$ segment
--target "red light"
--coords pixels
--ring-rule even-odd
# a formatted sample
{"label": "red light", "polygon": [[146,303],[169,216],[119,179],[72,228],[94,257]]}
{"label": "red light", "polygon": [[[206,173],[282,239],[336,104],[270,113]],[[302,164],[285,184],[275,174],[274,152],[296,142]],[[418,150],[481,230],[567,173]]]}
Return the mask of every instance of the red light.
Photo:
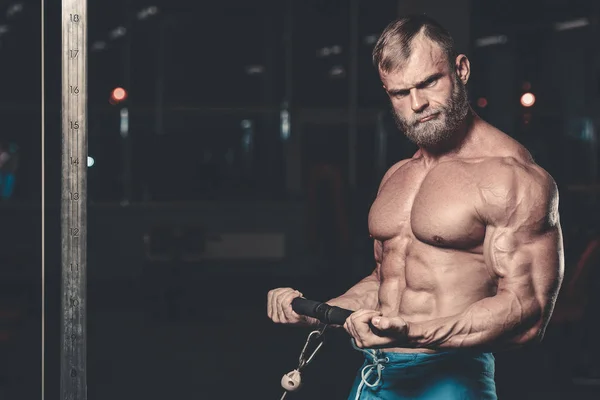
{"label": "red light", "polygon": [[478,99],[477,102],[478,107],[483,108],[485,108],[488,104],[487,99],[483,97],[482,97]]}
{"label": "red light", "polygon": [[525,107],[529,107],[533,106],[536,100],[535,96],[531,93],[526,93],[522,95],[521,100],[521,104]]}
{"label": "red light", "polygon": [[127,98],[127,94],[126,90],[120,87],[116,87],[112,92],[111,97],[111,104],[120,102],[126,99]]}

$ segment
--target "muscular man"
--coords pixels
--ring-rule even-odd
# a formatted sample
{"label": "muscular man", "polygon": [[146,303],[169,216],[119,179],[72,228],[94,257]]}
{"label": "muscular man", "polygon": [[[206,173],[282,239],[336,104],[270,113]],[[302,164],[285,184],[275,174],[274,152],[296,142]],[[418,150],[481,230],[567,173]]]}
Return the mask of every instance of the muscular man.
{"label": "muscular man", "polygon": [[[553,309],[563,276],[563,250],[556,185],[551,176],[534,162],[523,146],[476,115],[468,104],[466,88],[470,73],[470,63],[465,55],[455,53],[452,38],[439,24],[423,15],[396,20],[385,29],[374,49],[373,58],[399,127],[420,148],[412,158],[398,162],[384,176],[369,215],[369,229],[374,241],[375,268],[373,273],[327,304],[354,310],[343,326],[366,359],[350,395],[350,399],[496,399],[493,351],[513,348],[541,340]],[[268,315],[275,323],[312,325],[318,321],[298,315],[291,310],[291,301],[302,293],[289,288],[278,288],[268,293]]]}

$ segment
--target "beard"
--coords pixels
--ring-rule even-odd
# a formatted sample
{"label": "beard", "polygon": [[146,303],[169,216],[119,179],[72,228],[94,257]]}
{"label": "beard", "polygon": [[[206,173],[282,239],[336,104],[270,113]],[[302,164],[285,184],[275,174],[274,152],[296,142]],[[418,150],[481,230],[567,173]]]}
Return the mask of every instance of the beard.
{"label": "beard", "polygon": [[[451,140],[466,118],[469,110],[469,105],[466,87],[455,74],[454,81],[454,89],[448,104],[434,109],[427,108],[423,113],[416,114],[410,119],[403,118],[399,116],[396,110],[392,106],[392,114],[399,129],[403,131],[407,138],[420,147],[429,148],[438,146]],[[433,119],[423,122],[419,122],[419,120],[437,113]]]}

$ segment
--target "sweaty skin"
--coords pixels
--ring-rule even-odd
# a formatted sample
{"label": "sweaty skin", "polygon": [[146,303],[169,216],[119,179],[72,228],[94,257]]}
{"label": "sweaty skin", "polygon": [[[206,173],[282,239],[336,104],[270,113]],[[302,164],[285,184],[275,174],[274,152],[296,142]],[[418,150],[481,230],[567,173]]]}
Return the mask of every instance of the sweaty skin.
{"label": "sweaty skin", "polygon": [[[528,151],[516,141],[478,117],[471,109],[459,125],[453,116],[464,109],[464,93],[459,90],[468,81],[470,65],[463,54],[456,58],[456,71],[450,68],[441,49],[420,37],[414,43],[412,56],[398,70],[380,73],[383,85],[390,98],[396,119],[420,149],[411,159],[400,161],[384,175],[369,214],[368,227],[374,242],[375,270],[343,294],[327,303],[355,311],[346,321],[344,327],[360,347],[400,352],[433,352],[450,348],[476,348],[493,351],[519,346],[541,339],[551,315],[563,277],[564,261],[562,235],[558,211],[558,190],[551,176],[534,162]],[[315,320],[299,316],[291,310],[291,300],[302,294],[289,288],[279,288],[268,292],[268,315],[275,323],[298,324],[315,324]]]}

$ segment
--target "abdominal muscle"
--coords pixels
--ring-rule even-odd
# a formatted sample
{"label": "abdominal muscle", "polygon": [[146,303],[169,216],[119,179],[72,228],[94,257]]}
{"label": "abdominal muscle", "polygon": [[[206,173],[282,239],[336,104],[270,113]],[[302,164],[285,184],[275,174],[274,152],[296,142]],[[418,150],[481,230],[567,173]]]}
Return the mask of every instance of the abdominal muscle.
{"label": "abdominal muscle", "polygon": [[[436,248],[419,243],[423,246],[419,251],[403,252],[404,256],[394,255],[393,251],[384,255],[381,265],[378,310],[386,317],[400,317],[409,323],[421,322],[456,315],[462,312],[474,303],[486,297],[494,296],[496,289],[496,281],[485,264],[481,250],[469,252]],[[436,352],[428,349],[402,348],[389,348],[383,350],[398,352]]]}

